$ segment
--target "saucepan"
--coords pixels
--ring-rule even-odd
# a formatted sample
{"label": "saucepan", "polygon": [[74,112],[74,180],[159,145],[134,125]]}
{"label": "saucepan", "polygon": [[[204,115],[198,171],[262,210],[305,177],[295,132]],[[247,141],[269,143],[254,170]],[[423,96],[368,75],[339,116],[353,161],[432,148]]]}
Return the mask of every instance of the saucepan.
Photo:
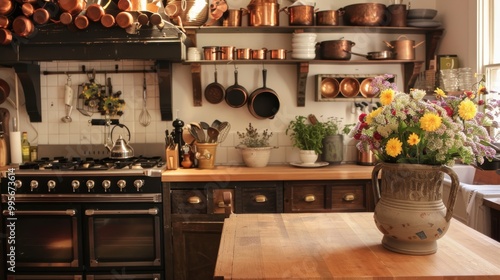
{"label": "saucepan", "polygon": [[280,105],[280,101],[278,96],[276,92],[271,89],[266,87],[266,83],[267,69],[263,69],[263,87],[256,89],[250,96],[248,100],[248,108],[251,114],[258,119],[267,119],[265,118],[273,119],[279,109]]}
{"label": "saucepan", "polygon": [[392,59],[395,57],[395,53],[391,51],[383,51],[369,52],[369,53],[365,55],[366,54],[355,53],[351,51],[345,50],[344,51],[354,55],[362,56],[367,58],[369,60],[385,60]]}

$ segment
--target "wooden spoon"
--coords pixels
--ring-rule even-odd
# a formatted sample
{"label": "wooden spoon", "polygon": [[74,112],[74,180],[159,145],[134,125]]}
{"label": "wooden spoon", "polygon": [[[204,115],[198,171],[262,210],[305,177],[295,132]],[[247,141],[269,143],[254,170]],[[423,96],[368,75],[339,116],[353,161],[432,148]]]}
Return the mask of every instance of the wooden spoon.
{"label": "wooden spoon", "polygon": [[211,143],[216,143],[218,138],[219,132],[218,130],[212,127],[208,127],[207,132],[208,138],[208,142]]}

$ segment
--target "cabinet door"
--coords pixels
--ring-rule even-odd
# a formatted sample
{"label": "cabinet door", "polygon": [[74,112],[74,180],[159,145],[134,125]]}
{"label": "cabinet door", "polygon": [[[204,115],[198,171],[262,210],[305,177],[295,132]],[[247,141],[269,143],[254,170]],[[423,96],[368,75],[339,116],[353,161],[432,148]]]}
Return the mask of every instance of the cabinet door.
{"label": "cabinet door", "polygon": [[178,221],[173,223],[173,242],[174,280],[204,280],[213,279],[213,274],[215,267],[223,225],[223,221]]}

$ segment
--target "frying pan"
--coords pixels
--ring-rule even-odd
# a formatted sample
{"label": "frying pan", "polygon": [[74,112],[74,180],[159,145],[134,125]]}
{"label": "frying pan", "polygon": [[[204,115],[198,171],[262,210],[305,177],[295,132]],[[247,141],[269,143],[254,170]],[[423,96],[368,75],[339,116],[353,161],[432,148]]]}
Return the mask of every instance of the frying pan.
{"label": "frying pan", "polygon": [[391,51],[386,50],[384,51],[369,52],[367,55],[356,53],[349,51],[345,50],[343,51],[348,52],[354,55],[356,55],[365,57],[369,60],[385,60],[392,59],[395,57],[395,53]]}
{"label": "frying pan", "polygon": [[217,82],[217,70],[215,70],[214,75],[215,81],[206,86],[204,93],[205,97],[209,103],[216,104],[220,103],[224,98],[224,95],[225,89],[221,84]]}
{"label": "frying pan", "polygon": [[280,104],[279,98],[275,91],[271,89],[266,87],[266,83],[267,69],[263,69],[263,87],[259,88],[252,92],[249,98],[248,103],[248,108],[251,114],[258,119],[267,119],[265,118],[273,119],[276,114],[279,110]]}
{"label": "frying pan", "polygon": [[235,77],[235,84],[231,86],[226,89],[225,100],[227,104],[231,107],[236,108],[242,107],[247,101],[248,97],[248,93],[246,89],[238,84],[238,71],[235,69],[234,73]]}
{"label": "frying pan", "polygon": [[0,80],[0,104],[2,104],[8,97],[10,93],[10,87],[8,83],[5,80],[1,79]]}

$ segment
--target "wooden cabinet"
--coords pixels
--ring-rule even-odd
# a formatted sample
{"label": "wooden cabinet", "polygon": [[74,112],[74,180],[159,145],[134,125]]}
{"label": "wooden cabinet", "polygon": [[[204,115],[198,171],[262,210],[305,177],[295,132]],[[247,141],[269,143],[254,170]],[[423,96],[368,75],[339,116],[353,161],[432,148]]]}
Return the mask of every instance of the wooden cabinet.
{"label": "wooden cabinet", "polygon": [[[183,280],[212,279],[215,266],[224,219],[229,212],[242,213],[283,213],[283,182],[279,181],[273,182],[195,182],[165,183],[164,187],[166,195],[165,211],[166,215],[167,247],[167,263],[166,274],[168,279]],[[228,207],[231,211],[226,211]]]}
{"label": "wooden cabinet", "polygon": [[284,212],[288,213],[317,212],[350,212],[373,211],[374,207],[373,195],[371,181],[367,180],[342,180],[340,181],[295,181],[285,182],[284,191]]}
{"label": "wooden cabinet", "polygon": [[492,238],[500,242],[500,198],[496,198],[492,197],[493,198],[484,198],[484,202],[483,200],[484,205],[490,208],[490,212],[491,218],[490,216],[491,228],[491,238]]}

